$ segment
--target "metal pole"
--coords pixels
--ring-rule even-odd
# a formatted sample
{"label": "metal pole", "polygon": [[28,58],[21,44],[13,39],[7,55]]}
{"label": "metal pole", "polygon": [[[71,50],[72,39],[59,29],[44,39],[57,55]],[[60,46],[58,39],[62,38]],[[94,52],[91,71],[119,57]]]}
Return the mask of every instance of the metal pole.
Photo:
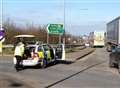
{"label": "metal pole", "polygon": [[47,33],[47,44],[49,44],[49,33]]}
{"label": "metal pole", "polygon": [[[66,13],[65,14],[66,8],[66,1],[64,0],[64,31],[65,31],[65,30],[66,28],[66,22],[65,21],[66,21],[65,17]],[[64,32],[63,37],[63,44],[65,44],[65,33],[66,32]]]}
{"label": "metal pole", "polygon": [[2,3],[3,4],[2,0],[0,0],[1,5],[0,3],[1,7],[0,8],[0,20],[1,18],[0,23],[0,31],[2,28],[2,17],[3,7]]}
{"label": "metal pole", "polygon": [[59,44],[61,44],[61,34],[59,34]]}

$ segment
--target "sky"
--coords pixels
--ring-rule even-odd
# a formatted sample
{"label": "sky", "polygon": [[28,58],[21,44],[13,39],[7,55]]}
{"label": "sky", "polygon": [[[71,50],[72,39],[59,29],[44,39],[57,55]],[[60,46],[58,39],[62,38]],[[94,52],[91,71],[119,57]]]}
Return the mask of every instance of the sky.
{"label": "sky", "polygon": [[93,31],[106,31],[106,23],[112,20],[120,15],[120,1],[118,0],[2,0],[3,14],[2,12],[3,21],[4,21],[9,18],[11,20],[17,24],[22,26],[28,24],[40,25],[44,25],[52,23],[65,23],[65,30],[70,33],[74,35],[83,35]]}

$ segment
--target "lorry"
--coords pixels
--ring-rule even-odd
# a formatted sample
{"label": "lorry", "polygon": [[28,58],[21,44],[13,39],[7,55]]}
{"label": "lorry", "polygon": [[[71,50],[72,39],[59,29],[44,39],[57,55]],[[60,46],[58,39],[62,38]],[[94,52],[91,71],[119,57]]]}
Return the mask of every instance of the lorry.
{"label": "lorry", "polygon": [[110,52],[119,44],[120,44],[120,16],[115,19],[107,23],[107,31],[106,35],[107,35],[106,43],[107,47],[107,51]]}
{"label": "lorry", "polygon": [[105,45],[105,32],[103,31],[95,31],[90,33],[90,38],[89,36],[90,40],[89,38],[90,44],[90,46],[95,47],[104,47]]}

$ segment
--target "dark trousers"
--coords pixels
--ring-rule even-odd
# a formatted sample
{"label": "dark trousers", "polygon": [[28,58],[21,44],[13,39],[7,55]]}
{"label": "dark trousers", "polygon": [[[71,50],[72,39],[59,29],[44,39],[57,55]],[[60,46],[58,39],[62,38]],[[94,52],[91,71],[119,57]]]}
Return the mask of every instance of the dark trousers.
{"label": "dark trousers", "polygon": [[20,66],[20,61],[21,63],[22,57],[20,56],[15,56],[17,61],[17,62],[16,66]]}

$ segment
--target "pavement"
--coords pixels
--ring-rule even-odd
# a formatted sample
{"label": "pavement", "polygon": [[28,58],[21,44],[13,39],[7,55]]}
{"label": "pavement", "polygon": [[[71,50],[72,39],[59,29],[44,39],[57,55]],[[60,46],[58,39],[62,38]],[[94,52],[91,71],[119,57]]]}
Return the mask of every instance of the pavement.
{"label": "pavement", "polygon": [[83,48],[85,49],[81,49],[75,52],[67,53],[66,56],[65,56],[67,61],[70,61],[75,62],[77,60],[81,59],[82,57],[86,57],[85,56],[90,54],[91,53],[95,51],[95,49],[93,48]]}

